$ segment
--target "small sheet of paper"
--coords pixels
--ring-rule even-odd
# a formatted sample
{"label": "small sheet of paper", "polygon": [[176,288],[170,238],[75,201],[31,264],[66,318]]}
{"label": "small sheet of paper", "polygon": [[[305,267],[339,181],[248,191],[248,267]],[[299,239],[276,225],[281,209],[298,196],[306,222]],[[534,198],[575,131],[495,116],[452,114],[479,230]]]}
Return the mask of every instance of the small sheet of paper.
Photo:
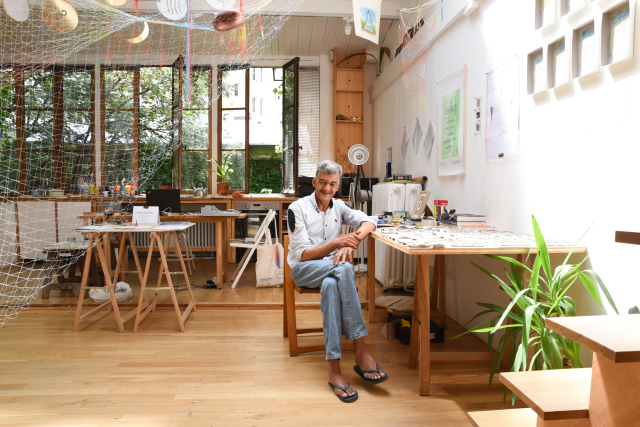
{"label": "small sheet of paper", "polygon": [[178,231],[183,230],[189,227],[190,223],[168,222],[166,222],[161,225],[152,228],[153,230],[172,231]]}
{"label": "small sheet of paper", "polygon": [[160,223],[159,208],[158,206],[151,206],[147,207],[143,206],[134,206],[133,211],[132,224],[137,225],[141,225],[148,224],[155,225]]}
{"label": "small sheet of paper", "polygon": [[100,231],[109,229],[113,226],[109,224],[107,225],[93,225],[78,227],[73,230],[77,231]]}
{"label": "small sheet of paper", "polygon": [[430,120],[426,136],[424,143],[424,150],[427,157],[429,157],[432,149],[435,138],[435,129],[432,121]]}
{"label": "small sheet of paper", "polygon": [[416,124],[412,140],[415,153],[417,154],[419,146],[423,132],[423,129],[420,121],[418,117],[416,120]]}
{"label": "small sheet of paper", "polygon": [[409,142],[409,137],[405,126],[402,142],[401,149],[401,150],[403,158],[405,158]]}

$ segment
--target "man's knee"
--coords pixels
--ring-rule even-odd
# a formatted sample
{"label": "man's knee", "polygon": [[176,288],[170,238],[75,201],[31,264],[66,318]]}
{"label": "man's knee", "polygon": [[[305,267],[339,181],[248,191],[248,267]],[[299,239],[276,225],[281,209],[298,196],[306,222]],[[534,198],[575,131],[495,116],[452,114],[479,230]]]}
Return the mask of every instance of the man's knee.
{"label": "man's knee", "polygon": [[341,261],[337,267],[341,275],[344,279],[355,278],[354,266],[349,262],[345,262],[344,265]]}
{"label": "man's knee", "polygon": [[338,282],[337,281],[334,277],[328,276],[323,280],[321,288],[321,294],[324,294],[328,292],[335,292],[337,293]]}

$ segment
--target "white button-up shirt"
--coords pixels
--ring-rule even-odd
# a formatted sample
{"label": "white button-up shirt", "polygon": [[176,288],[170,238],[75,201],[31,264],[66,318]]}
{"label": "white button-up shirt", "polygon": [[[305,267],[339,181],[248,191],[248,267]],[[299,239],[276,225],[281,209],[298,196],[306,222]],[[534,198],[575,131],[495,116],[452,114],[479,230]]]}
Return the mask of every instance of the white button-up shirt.
{"label": "white button-up shirt", "polygon": [[[364,212],[354,209],[341,200],[331,199],[328,209],[323,213],[318,207],[315,192],[309,196],[304,197],[294,202],[289,206],[288,215],[289,252],[287,261],[291,268],[302,262],[302,255],[305,250],[319,246],[338,238],[343,224],[358,227],[364,222],[370,222],[376,226],[378,221],[374,218],[367,216]],[[333,259],[337,249],[326,256],[322,259]]]}

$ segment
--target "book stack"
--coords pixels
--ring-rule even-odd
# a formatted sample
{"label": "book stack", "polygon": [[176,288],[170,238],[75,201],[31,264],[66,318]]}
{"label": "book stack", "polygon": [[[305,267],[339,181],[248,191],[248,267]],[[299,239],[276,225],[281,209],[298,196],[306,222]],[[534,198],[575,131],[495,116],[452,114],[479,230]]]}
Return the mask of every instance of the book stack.
{"label": "book stack", "polygon": [[450,224],[457,225],[460,227],[476,228],[481,227],[486,227],[486,215],[464,214],[455,214],[451,219],[442,222]]}

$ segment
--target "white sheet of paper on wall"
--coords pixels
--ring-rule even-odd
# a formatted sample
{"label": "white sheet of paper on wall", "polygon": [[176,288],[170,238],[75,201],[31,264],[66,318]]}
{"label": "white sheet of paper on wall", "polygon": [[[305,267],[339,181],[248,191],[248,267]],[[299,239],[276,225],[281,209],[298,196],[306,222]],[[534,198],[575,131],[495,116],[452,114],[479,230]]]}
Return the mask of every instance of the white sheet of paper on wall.
{"label": "white sheet of paper on wall", "polygon": [[615,62],[622,59],[626,58],[628,53],[629,37],[629,27],[630,23],[629,14],[629,9],[616,15],[612,20],[611,37],[611,62]]}
{"label": "white sheet of paper on wall", "polygon": [[595,63],[594,59],[595,55],[595,32],[593,27],[588,29],[584,30],[580,36],[579,46],[580,52],[580,62],[579,66],[580,72],[580,77],[589,74],[594,71],[594,67]]}
{"label": "white sheet of paper on wall", "polygon": [[430,121],[425,139],[424,144],[424,150],[427,157],[429,157],[435,140],[435,129],[432,121],[430,119]]}
{"label": "white sheet of paper on wall", "polygon": [[401,150],[403,158],[405,158],[407,150],[409,143],[409,137],[405,126],[404,131],[404,132],[402,140]]}
{"label": "white sheet of paper on wall", "polygon": [[566,58],[565,42],[563,41],[557,45],[554,51],[555,63],[555,86],[560,86],[567,82],[567,78],[566,67],[567,63]]}
{"label": "white sheet of paper on wall", "polygon": [[416,126],[414,131],[412,140],[415,153],[417,154],[419,146],[423,132],[423,129],[420,121],[418,117],[416,120]]}

